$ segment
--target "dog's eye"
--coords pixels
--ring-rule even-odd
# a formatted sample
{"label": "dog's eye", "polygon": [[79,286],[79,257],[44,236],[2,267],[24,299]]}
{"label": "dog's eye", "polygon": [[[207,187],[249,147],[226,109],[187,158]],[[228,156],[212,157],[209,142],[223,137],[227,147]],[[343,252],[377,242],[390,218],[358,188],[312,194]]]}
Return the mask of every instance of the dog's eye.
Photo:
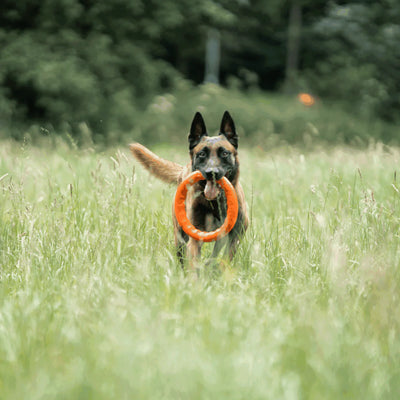
{"label": "dog's eye", "polygon": [[227,151],[225,150],[223,150],[221,154],[221,157],[226,158],[231,154]]}
{"label": "dog's eye", "polygon": [[204,151],[200,151],[197,155],[198,158],[203,159],[206,157],[206,152]]}

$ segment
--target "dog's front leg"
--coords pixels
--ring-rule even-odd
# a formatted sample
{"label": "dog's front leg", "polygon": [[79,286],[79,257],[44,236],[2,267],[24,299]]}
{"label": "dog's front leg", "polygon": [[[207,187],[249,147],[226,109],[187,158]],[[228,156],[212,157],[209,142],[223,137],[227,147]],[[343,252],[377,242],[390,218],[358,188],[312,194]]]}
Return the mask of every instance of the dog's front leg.
{"label": "dog's front leg", "polygon": [[191,270],[193,272],[197,271],[198,267],[198,260],[200,256],[202,243],[190,237],[188,243],[187,247],[188,251],[189,266]]}
{"label": "dog's front leg", "polygon": [[[224,237],[216,241],[215,243],[211,257],[212,259],[216,259],[221,251],[227,246],[228,241],[228,237]],[[226,249],[225,251],[224,253],[226,253]],[[224,254],[225,257],[226,254]]]}

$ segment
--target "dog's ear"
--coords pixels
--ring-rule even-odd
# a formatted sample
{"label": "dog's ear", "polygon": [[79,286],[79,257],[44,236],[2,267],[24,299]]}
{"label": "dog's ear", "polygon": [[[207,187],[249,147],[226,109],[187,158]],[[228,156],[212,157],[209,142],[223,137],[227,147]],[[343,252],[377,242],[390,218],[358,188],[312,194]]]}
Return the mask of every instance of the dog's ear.
{"label": "dog's ear", "polygon": [[202,137],[207,135],[205,123],[202,116],[199,112],[196,112],[196,113],[192,122],[190,131],[188,139],[189,141],[189,149],[192,150],[200,141]]}
{"label": "dog's ear", "polygon": [[225,111],[225,112],[222,118],[221,124],[220,131],[237,150],[238,147],[238,135],[237,135],[234,122],[231,116],[228,111]]}

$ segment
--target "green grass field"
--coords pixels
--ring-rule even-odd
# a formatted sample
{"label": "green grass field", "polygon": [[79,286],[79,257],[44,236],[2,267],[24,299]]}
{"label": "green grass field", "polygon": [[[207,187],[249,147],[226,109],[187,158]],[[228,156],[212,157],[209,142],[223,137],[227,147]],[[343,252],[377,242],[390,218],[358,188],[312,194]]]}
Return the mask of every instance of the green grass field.
{"label": "green grass field", "polygon": [[[400,177],[396,176],[400,159],[400,149],[375,145],[361,151],[343,147],[327,147],[303,153],[295,148],[276,149],[266,152],[260,148],[241,149],[241,176],[251,215],[251,226],[234,261],[217,272],[204,268],[196,281],[182,271],[174,255],[171,209],[174,188],[156,180],[136,165],[125,147],[98,153],[93,150],[76,150],[61,142],[54,146],[32,147],[3,140],[0,147],[0,399],[374,399],[398,399],[400,394],[400,342],[399,338],[400,250]],[[159,154],[179,162],[187,162],[186,149],[159,148]],[[210,248],[204,247],[203,266]]]}

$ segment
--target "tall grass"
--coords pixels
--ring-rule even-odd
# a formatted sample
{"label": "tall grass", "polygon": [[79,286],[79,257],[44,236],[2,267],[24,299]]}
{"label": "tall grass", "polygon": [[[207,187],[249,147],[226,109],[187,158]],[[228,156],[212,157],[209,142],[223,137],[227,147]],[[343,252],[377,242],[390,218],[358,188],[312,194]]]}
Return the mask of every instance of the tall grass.
{"label": "tall grass", "polygon": [[[397,399],[400,392],[399,231],[399,185],[397,174],[400,149],[375,146],[360,152],[340,146],[304,153],[292,148],[267,152],[259,148],[241,150],[241,176],[251,215],[251,226],[233,262],[216,273],[205,267],[196,281],[182,271],[174,255],[171,210],[174,188],[159,182],[143,171],[123,148],[97,153],[90,149],[77,151],[60,142],[56,147],[32,147],[2,141],[0,151],[0,399],[302,399]],[[159,149],[160,155],[186,163],[185,153],[169,147]]]}

